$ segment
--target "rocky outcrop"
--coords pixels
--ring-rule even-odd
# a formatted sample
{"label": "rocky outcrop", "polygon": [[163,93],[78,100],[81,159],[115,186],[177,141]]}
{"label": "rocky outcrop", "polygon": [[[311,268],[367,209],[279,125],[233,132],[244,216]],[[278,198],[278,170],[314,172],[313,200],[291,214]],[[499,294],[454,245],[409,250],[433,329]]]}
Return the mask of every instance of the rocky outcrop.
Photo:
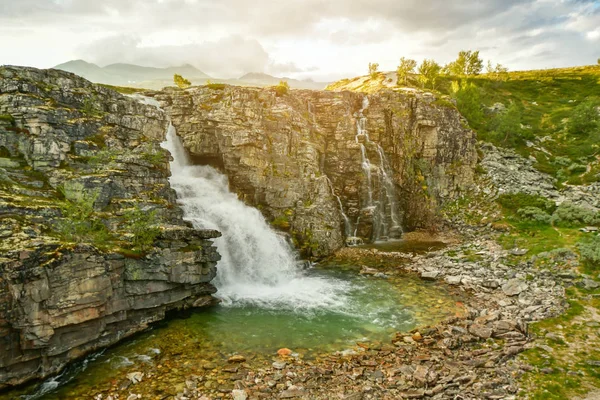
{"label": "rocky outcrop", "polygon": [[164,139],[168,121],[163,112],[65,72],[15,67],[1,67],[0,75],[0,389],[59,372],[68,362],[96,349],[113,344],[163,318],[168,310],[209,304],[215,288],[209,283],[216,273],[215,266],[219,257],[210,239],[220,236],[217,231],[196,231],[184,222],[173,191],[169,185],[169,154],[158,146]]}
{"label": "rocky outcrop", "polygon": [[344,237],[357,235],[367,240],[393,235],[396,221],[409,229],[431,225],[435,208],[445,200],[453,198],[472,184],[474,166],[476,162],[475,135],[466,126],[453,104],[427,93],[385,90],[369,95],[351,92],[304,91],[296,90],[282,94],[270,89],[210,85],[184,90],[169,88],[155,95],[171,118],[184,144],[197,163],[212,164],[229,175],[231,187],[249,204],[258,207],[275,226],[289,231],[306,255],[324,256],[343,245]]}
{"label": "rocky outcrop", "polygon": [[557,189],[556,179],[551,176],[536,169],[533,160],[522,157],[513,150],[496,147],[488,143],[484,143],[480,146],[484,154],[481,164],[493,186],[493,194],[516,193],[523,193],[540,196],[553,201],[558,205],[564,202],[568,202],[580,207],[600,212],[600,183],[596,182],[586,185],[564,185],[562,190]]}

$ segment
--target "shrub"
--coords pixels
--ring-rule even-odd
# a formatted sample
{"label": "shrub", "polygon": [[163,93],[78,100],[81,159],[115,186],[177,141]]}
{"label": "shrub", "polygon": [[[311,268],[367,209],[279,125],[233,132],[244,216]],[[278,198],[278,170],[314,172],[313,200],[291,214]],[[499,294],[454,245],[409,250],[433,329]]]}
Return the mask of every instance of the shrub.
{"label": "shrub", "polygon": [[554,202],[540,196],[523,193],[510,193],[508,194],[503,194],[498,197],[497,202],[504,208],[509,211],[516,212],[520,209],[530,207],[534,207],[551,214],[556,208]]}
{"label": "shrub", "polygon": [[479,89],[472,83],[468,83],[464,81],[460,82],[452,82],[452,93],[457,102],[457,106],[461,114],[468,120],[472,127],[477,128],[483,121],[483,113],[481,107],[481,103]]}
{"label": "shrub", "polygon": [[378,63],[369,63],[369,73],[370,77],[374,79],[375,78],[378,76],[379,72],[378,73],[379,65]]}
{"label": "shrub", "polygon": [[215,90],[224,90],[226,86],[224,83],[212,83],[211,81],[207,81],[206,86],[207,87],[210,89]]}
{"label": "shrub", "polygon": [[289,84],[285,81],[280,81],[280,83],[276,86],[274,88],[278,97],[281,96],[288,94],[288,93],[290,89]]}
{"label": "shrub", "polygon": [[552,219],[551,215],[545,212],[541,209],[537,207],[529,207],[522,208],[517,210],[517,214],[523,219],[532,221],[544,224],[550,224]]}
{"label": "shrub", "polygon": [[157,217],[155,209],[150,211],[141,209],[137,204],[135,207],[124,214],[125,224],[125,229],[129,232],[133,234],[133,246],[143,251],[148,249],[153,244],[155,240],[161,232],[158,225],[160,221]]}
{"label": "shrub", "polygon": [[596,236],[592,238],[585,239],[578,243],[578,248],[580,252],[583,261],[591,266],[596,267],[600,267],[600,236]]}
{"label": "shrub", "polygon": [[576,227],[584,225],[600,225],[600,213],[584,208],[577,206],[569,202],[564,202],[555,210],[552,216],[552,221],[554,225],[562,227]]}
{"label": "shrub", "polygon": [[596,132],[600,129],[600,115],[597,108],[599,103],[597,99],[590,98],[578,105],[572,110],[569,121],[567,125],[567,129],[570,134],[586,136]]}
{"label": "shrub", "polygon": [[191,82],[185,78],[180,75],[176,74],[175,73],[173,79],[175,84],[180,88],[183,89],[187,88],[191,86]]}
{"label": "shrub", "polygon": [[153,147],[151,143],[148,143],[144,148],[142,155],[143,159],[153,165],[154,167],[158,167],[162,166],[165,161],[165,155],[161,149],[157,150]]}
{"label": "shrub", "polygon": [[66,189],[64,185],[60,190],[65,198],[59,205],[63,218],[55,222],[55,230],[62,239],[70,242],[83,243],[89,243],[100,246],[104,245],[110,238],[110,233],[99,217],[95,213],[94,204],[99,195],[98,191],[92,192],[88,191],[80,184],[72,184]]}

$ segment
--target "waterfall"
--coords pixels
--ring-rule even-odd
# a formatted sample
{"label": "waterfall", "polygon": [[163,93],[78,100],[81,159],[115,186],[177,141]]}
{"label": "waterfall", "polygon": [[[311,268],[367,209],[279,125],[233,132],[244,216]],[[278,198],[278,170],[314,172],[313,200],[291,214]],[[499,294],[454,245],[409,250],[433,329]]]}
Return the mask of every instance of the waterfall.
{"label": "waterfall", "polygon": [[345,236],[347,237],[351,236],[352,232],[351,224],[349,218],[344,211],[343,204],[339,196],[335,193],[333,185],[329,177],[325,176],[324,177],[327,182],[332,194],[337,200],[343,220],[344,220]]}
{"label": "waterfall", "polygon": [[319,308],[342,309],[346,301],[348,283],[330,278],[307,276],[299,265],[291,247],[283,236],[273,231],[259,211],[244,204],[234,193],[230,192],[227,177],[211,167],[191,165],[174,127],[170,125],[164,147],[174,156],[171,165],[172,174],[170,181],[178,196],[178,201],[184,211],[184,219],[191,221],[196,229],[216,229],[223,235],[214,241],[222,258],[217,264],[217,276],[214,283],[218,290],[216,295],[224,305],[233,306],[252,304],[267,308],[311,310]]}
{"label": "waterfall", "polygon": [[[362,106],[358,113],[355,141],[360,144],[361,156],[361,166],[366,179],[366,198],[363,203],[364,205],[363,209],[367,210],[373,214],[372,225],[373,223],[373,240],[386,239],[390,237],[399,237],[402,231],[398,215],[398,205],[394,182],[392,179],[392,172],[382,147],[378,144],[371,141],[366,126],[367,119],[363,113],[369,106],[369,101],[368,96],[364,95]],[[374,192],[372,170],[374,169],[367,152],[367,146],[375,148],[379,157],[379,164],[376,169],[379,186],[378,200],[374,203],[373,196]],[[354,233],[355,237],[360,220],[360,215],[356,222]]]}

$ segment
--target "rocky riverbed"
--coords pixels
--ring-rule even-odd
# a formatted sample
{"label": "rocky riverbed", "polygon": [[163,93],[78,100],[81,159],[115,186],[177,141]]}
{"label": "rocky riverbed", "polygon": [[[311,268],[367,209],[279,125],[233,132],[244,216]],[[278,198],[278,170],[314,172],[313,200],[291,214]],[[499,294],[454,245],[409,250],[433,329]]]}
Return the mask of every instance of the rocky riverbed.
{"label": "rocky riverbed", "polygon": [[418,398],[507,399],[516,398],[519,391],[519,376],[536,368],[515,358],[520,352],[538,345],[534,337],[528,334],[528,323],[562,313],[566,307],[564,287],[573,284],[573,275],[564,273],[561,278],[524,264],[514,265],[511,253],[501,248],[492,239],[480,239],[417,256],[412,253],[382,252],[371,249],[344,248],[333,257],[336,261],[358,264],[363,263],[361,274],[373,275],[373,279],[392,279],[396,275],[412,274],[447,286],[464,301],[455,310],[455,314],[432,326],[421,326],[409,332],[398,332],[387,342],[359,342],[345,350],[320,355],[315,358],[305,358],[294,349],[283,349],[270,357],[258,357],[252,353],[239,354],[221,362],[207,361],[197,366],[195,374],[183,375],[165,391],[163,382],[165,369],[182,368],[168,361],[115,381],[112,387],[92,394],[98,399],[174,398],[179,399],[261,399],[284,398],[325,399],[385,399]]}

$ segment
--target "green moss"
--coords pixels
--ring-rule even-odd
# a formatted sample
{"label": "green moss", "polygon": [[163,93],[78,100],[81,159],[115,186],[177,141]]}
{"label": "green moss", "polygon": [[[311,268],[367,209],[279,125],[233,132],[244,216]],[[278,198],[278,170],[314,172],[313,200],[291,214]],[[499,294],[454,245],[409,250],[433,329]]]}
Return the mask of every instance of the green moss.
{"label": "green moss", "polygon": [[8,122],[12,125],[14,126],[15,122],[15,120],[13,116],[9,114],[0,114],[0,121]]}
{"label": "green moss", "polygon": [[128,95],[143,92],[147,89],[116,86],[105,84],[98,84],[98,85],[117,92],[122,94],[126,94]]}
{"label": "green moss", "polygon": [[206,84],[206,87],[213,90],[223,90],[225,89],[227,85],[222,83],[210,83]]}

